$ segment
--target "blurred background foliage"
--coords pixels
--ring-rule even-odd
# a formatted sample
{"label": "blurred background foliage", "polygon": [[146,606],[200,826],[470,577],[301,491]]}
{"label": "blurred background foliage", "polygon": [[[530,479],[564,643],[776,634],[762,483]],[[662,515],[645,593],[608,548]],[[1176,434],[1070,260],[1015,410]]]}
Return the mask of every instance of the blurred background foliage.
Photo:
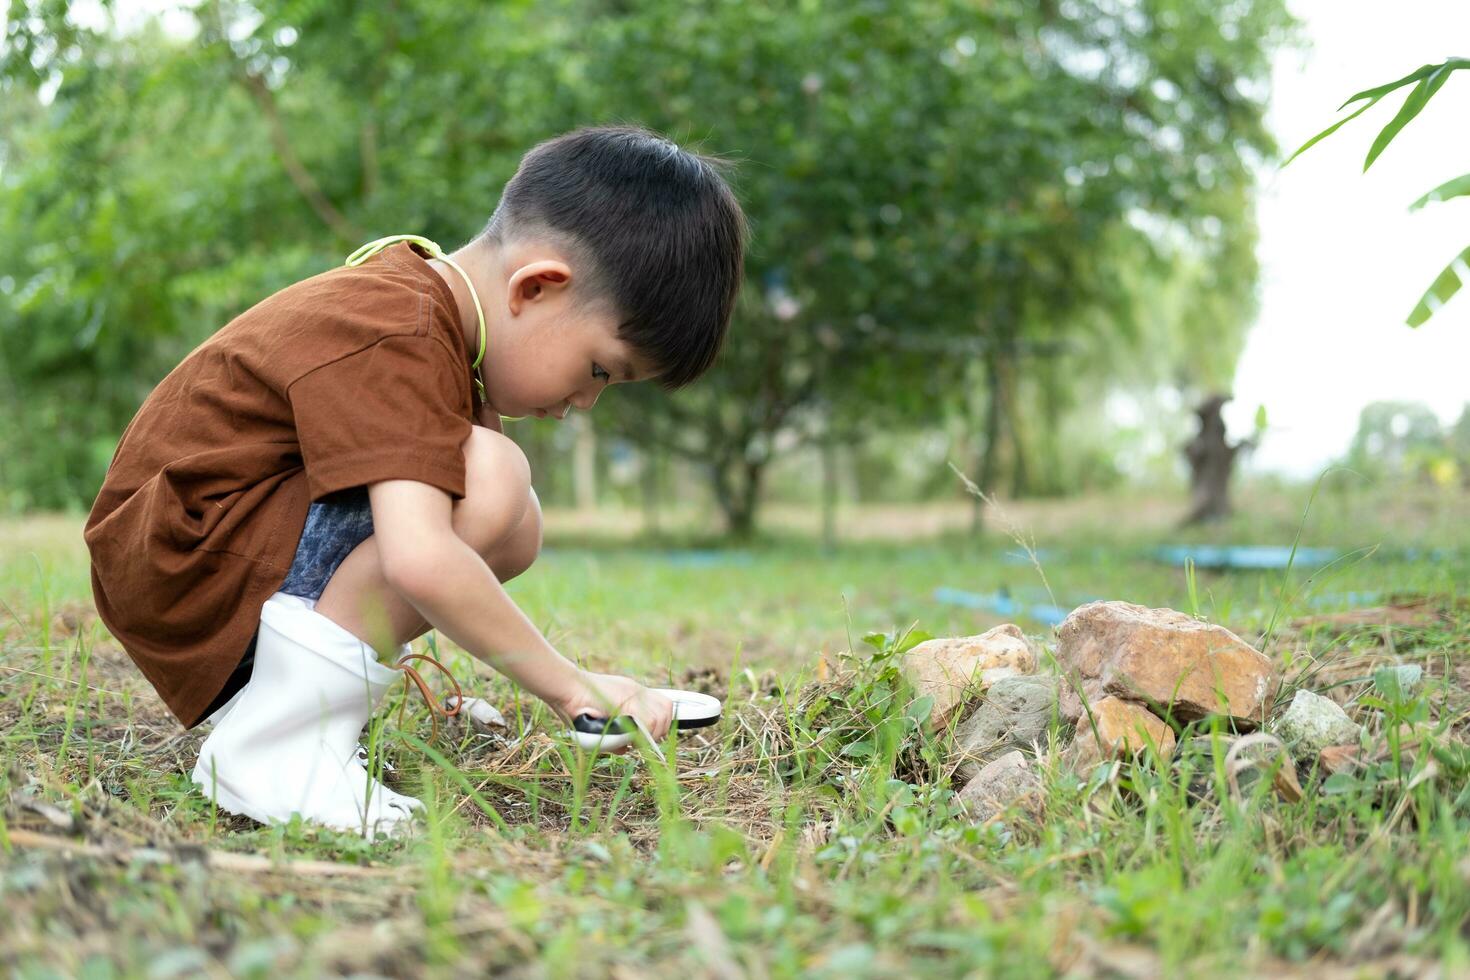
{"label": "blurred background foliage", "polygon": [[637,122],[738,164],[733,179],[754,228],[746,288],[726,353],[707,380],[671,398],[647,385],[614,389],[575,426],[517,424],[547,503],[706,498],[736,533],[753,529],[760,501],[774,496],[918,500],[960,493],[950,461],[987,490],[1013,495],[1069,493],[1117,482],[1136,432],[1109,422],[1100,407],[1123,391],[1147,406],[1165,394],[1177,418],[1151,427],[1154,456],[1175,455],[1196,396],[1228,388],[1256,302],[1254,172],[1277,152],[1263,125],[1270,54],[1294,29],[1281,0],[1058,0],[793,2],[593,0],[451,4],[442,0],[211,2],[173,6],[10,0],[0,68],[0,510],[90,507],[120,432],[153,385],[194,346],[266,294],[336,264],[362,240],[414,231],[454,248],[481,229],[521,154],[536,142],[585,123]]}

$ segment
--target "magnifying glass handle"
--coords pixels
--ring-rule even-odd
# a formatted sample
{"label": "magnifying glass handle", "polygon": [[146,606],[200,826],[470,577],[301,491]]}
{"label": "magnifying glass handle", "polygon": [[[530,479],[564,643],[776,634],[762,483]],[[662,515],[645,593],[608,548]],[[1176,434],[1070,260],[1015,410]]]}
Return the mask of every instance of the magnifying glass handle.
{"label": "magnifying glass handle", "polygon": [[635,729],[635,724],[632,718],[625,716],[614,718],[597,717],[586,713],[581,713],[573,721],[573,729],[578,733],[600,735],[605,734],[616,735],[631,734]]}

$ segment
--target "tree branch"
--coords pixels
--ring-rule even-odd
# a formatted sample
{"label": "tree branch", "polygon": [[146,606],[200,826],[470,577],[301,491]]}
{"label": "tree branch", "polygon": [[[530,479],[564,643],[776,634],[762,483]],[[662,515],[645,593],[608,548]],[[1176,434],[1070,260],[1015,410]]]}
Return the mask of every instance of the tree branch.
{"label": "tree branch", "polygon": [[343,216],[324,194],[314,177],[306,168],[292,147],[274,96],[263,78],[237,61],[236,65],[242,81],[264,114],[274,148],[290,180],[315,213],[330,230],[345,241],[354,242],[362,240],[366,236]]}

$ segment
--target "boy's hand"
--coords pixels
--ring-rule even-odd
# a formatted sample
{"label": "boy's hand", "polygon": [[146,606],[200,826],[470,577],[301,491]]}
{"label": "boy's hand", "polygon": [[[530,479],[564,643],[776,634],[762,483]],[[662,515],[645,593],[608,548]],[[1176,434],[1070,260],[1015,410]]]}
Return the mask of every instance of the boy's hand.
{"label": "boy's hand", "polygon": [[564,718],[569,721],[584,713],[603,718],[630,715],[638,719],[655,742],[662,740],[672,725],[674,708],[672,701],[665,696],[650,690],[627,677],[581,671],[575,690],[558,704],[551,705]]}

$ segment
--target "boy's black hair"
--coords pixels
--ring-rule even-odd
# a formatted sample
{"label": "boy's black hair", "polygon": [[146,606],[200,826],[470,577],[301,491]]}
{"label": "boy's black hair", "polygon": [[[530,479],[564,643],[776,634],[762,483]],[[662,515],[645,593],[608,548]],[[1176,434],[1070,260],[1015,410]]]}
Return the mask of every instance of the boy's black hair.
{"label": "boy's black hair", "polygon": [[534,146],[523,158],[481,236],[500,242],[528,235],[549,233],[590,266],[581,295],[592,302],[608,301],[619,318],[619,337],[659,370],[659,383],[669,391],[688,384],[709,369],[721,349],[741,284],[746,225],[740,205],[722,176],[726,162],[688,151],[654,133],[638,127],[610,126],[579,129]]}

